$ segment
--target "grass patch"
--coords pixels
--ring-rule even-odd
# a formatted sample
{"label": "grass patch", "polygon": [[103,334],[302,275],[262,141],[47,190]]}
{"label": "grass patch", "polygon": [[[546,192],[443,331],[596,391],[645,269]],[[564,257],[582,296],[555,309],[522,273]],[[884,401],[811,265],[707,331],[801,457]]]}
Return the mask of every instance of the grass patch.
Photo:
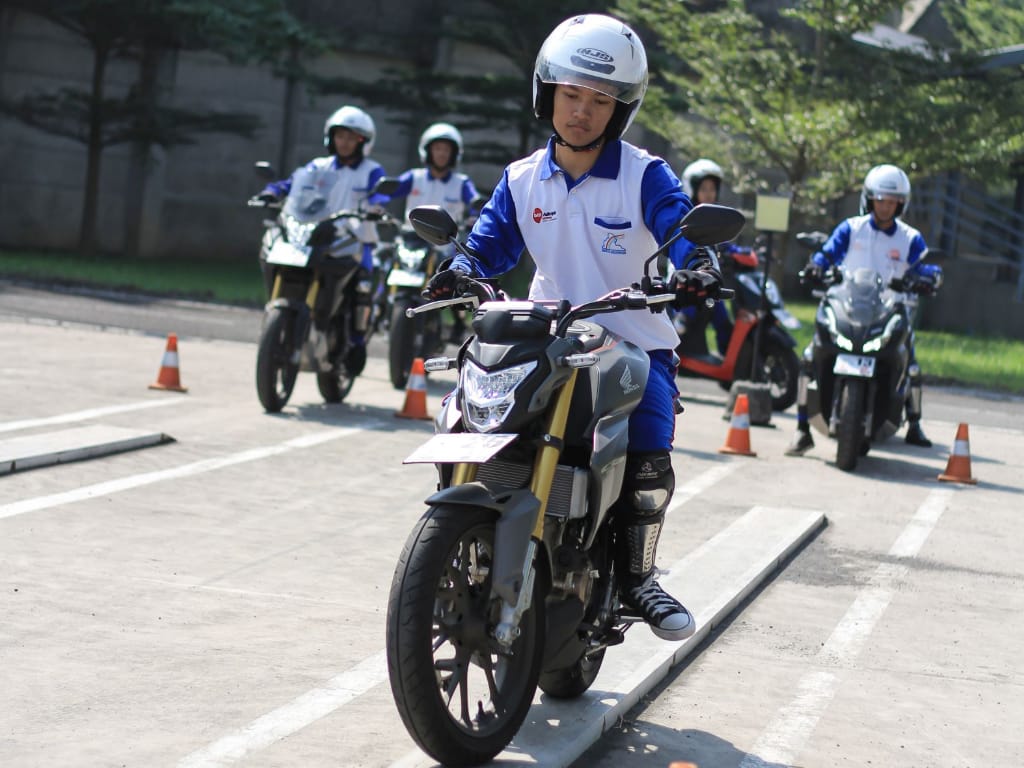
{"label": "grass patch", "polygon": [[264,303],[261,273],[255,256],[251,261],[148,260],[106,256],[85,257],[74,253],[50,252],[25,252],[0,250],[0,277],[19,278],[50,285],[81,286],[149,293],[159,295],[258,306]]}
{"label": "grass patch", "polygon": [[[109,256],[85,257],[72,253],[0,250],[0,277],[15,277],[51,285],[80,285],[261,307],[264,301],[261,275],[255,255],[251,261],[144,260]],[[943,332],[919,331],[917,335],[917,355],[927,380],[1020,394],[1024,392],[1024,341],[987,337],[972,337]],[[795,300],[785,305],[804,325],[793,333],[801,351],[813,336],[813,322],[817,303]],[[510,275],[525,285],[528,278]],[[522,265],[526,274],[528,265]]]}
{"label": "grass patch", "polygon": [[[975,337],[935,331],[919,330],[915,332],[917,358],[927,381],[962,385],[1019,394],[1024,393],[1024,341],[992,337]],[[809,302],[786,302],[786,308],[801,321],[803,327],[792,332],[798,343],[798,349],[802,351],[812,338],[817,304]]]}

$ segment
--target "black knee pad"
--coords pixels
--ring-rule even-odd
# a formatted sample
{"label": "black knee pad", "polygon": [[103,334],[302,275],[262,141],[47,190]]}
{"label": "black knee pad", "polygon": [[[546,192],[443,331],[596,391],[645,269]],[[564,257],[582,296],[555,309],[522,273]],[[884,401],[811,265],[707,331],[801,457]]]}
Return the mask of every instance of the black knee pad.
{"label": "black knee pad", "polygon": [[666,451],[646,453],[628,453],[622,489],[616,505],[616,519],[619,525],[631,525],[657,523],[662,520],[673,494],[675,484],[670,452]]}

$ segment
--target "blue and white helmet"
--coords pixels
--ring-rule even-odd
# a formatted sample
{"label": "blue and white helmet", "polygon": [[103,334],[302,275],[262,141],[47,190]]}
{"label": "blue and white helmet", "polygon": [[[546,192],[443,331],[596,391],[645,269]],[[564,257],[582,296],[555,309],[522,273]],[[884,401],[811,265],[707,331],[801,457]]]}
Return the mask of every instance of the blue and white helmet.
{"label": "blue and white helmet", "polygon": [[361,147],[363,156],[368,156],[372,149],[376,134],[374,122],[368,113],[357,107],[346,105],[334,112],[326,121],[324,127],[324,146],[333,151],[332,140],[333,131],[338,128],[346,128],[362,136],[365,140]]}
{"label": "blue and white helmet", "polygon": [[552,115],[554,88],[557,84],[573,85],[587,88],[603,93],[616,101],[616,108],[604,134],[608,140],[619,139],[632,122],[642,102],[648,86],[648,67],[645,49],[639,37],[629,26],[609,16],[598,14],[585,14],[566,19],[553,30],[543,44],[535,62],[533,89],[534,110],[537,119],[550,119]]}

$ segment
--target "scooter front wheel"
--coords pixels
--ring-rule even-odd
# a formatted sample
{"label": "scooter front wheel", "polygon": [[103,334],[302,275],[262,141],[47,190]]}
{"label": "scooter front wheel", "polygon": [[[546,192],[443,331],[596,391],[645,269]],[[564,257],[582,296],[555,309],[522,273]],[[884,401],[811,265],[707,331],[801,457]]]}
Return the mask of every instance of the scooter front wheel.
{"label": "scooter front wheel", "polygon": [[279,412],[288,401],[293,391],[298,371],[298,364],[292,361],[295,313],[275,306],[266,313],[258,344],[256,367],[256,384],[259,401],[266,411],[271,413]]}
{"label": "scooter front wheel", "polygon": [[537,578],[531,605],[519,623],[520,634],[508,649],[501,646],[492,635],[500,619],[502,600],[491,593],[497,516],[491,509],[439,506],[429,509],[409,536],[395,572],[388,603],[386,647],[390,682],[397,709],[410,735],[427,754],[442,764],[452,766],[480,765],[492,759],[512,740],[527,715],[536,688],[542,662],[544,634],[544,591]]}

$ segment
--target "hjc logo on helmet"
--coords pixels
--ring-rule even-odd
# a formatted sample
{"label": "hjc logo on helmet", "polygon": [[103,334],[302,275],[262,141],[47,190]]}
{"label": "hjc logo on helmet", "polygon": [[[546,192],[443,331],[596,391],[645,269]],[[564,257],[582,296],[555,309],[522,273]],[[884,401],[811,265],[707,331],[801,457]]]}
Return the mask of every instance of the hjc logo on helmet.
{"label": "hjc logo on helmet", "polygon": [[610,63],[614,61],[613,57],[605,52],[594,48],[579,48],[575,51],[581,56],[605,63]]}

